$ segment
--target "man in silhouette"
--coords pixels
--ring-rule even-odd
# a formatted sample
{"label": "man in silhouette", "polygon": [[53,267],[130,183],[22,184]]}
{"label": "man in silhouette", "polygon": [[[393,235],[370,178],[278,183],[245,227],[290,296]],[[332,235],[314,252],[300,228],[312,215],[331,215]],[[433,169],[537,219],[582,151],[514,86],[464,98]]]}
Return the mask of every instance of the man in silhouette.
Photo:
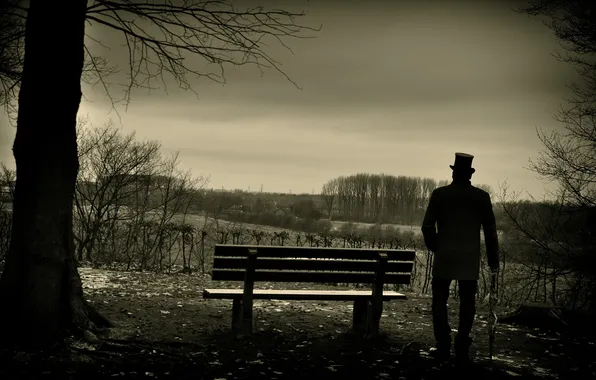
{"label": "man in silhouette", "polygon": [[432,307],[434,334],[437,345],[432,354],[442,362],[450,357],[451,345],[451,330],[448,320],[447,303],[451,281],[457,279],[460,301],[458,333],[455,338],[454,347],[457,359],[463,362],[469,361],[469,350],[472,340],[470,334],[476,311],[475,302],[480,265],[480,226],[483,228],[489,267],[494,274],[499,267],[498,242],[495,221],[490,195],[485,191],[471,185],[471,177],[475,170],[472,166],[473,156],[465,153],[455,153],[455,165],[451,165],[453,182],[449,185],[435,189],[431,195],[422,226],[422,231],[426,247],[435,254],[432,276]]}

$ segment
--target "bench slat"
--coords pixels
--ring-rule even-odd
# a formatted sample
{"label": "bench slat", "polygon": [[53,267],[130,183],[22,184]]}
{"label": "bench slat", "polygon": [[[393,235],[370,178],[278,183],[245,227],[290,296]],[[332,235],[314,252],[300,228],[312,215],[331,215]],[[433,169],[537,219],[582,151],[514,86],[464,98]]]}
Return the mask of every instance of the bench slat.
{"label": "bench slat", "polygon": [[[287,282],[310,282],[333,283],[372,283],[376,275],[371,272],[367,273],[349,272],[314,272],[294,270],[278,271],[256,270],[254,281]],[[217,281],[244,281],[245,277],[245,270],[239,269],[213,269],[212,274],[212,280]],[[384,283],[389,284],[410,284],[411,277],[411,273],[387,273],[384,277]]]}
{"label": "bench slat", "polygon": [[[351,271],[362,272],[375,272],[378,265],[377,261],[369,260],[342,260],[328,259],[324,260],[310,259],[301,260],[280,258],[258,258],[256,262],[256,269],[281,270],[330,271],[343,271],[347,272]],[[246,269],[247,261],[245,257],[214,257],[213,269]],[[410,262],[388,261],[385,272],[407,273],[412,271],[414,263]]]}
{"label": "bench slat", "polygon": [[[372,296],[372,291],[368,290],[357,291],[355,290],[339,291],[333,290],[281,290],[255,289],[253,292],[254,299],[277,300],[306,300],[353,301],[361,299],[370,299]],[[242,297],[243,289],[204,289],[203,293],[203,297],[207,299],[237,299]],[[407,299],[406,295],[392,291],[383,291],[383,301],[399,299]]]}
{"label": "bench slat", "polygon": [[257,249],[259,257],[296,258],[319,258],[346,259],[377,260],[379,252],[386,252],[389,261],[414,261],[415,257],[415,251],[411,250],[370,249],[346,248],[314,247],[302,247],[254,245],[244,245],[216,244],[214,256],[223,257],[246,257],[249,249]]}

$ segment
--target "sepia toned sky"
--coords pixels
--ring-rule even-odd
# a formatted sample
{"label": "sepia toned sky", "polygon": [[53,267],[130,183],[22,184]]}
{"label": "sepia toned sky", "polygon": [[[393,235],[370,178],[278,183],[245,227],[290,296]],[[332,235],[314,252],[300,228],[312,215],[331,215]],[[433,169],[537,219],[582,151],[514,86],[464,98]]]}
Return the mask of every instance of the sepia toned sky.
{"label": "sepia toned sky", "polygon": [[[568,93],[566,85],[575,78],[573,68],[557,61],[551,55],[558,46],[553,34],[536,19],[515,13],[511,9],[524,3],[501,1],[283,1],[283,8],[307,12],[298,22],[314,26],[323,25],[315,39],[286,39],[294,54],[274,43],[266,50],[301,88],[297,88],[276,71],[266,70],[263,75],[254,67],[226,68],[227,84],[223,86],[205,79],[192,82],[200,97],[169,85],[168,92],[135,90],[128,110],[118,107],[122,119],[110,111],[110,105],[103,88],[86,86],[79,115],[88,115],[92,124],[101,125],[111,119],[125,131],[135,131],[141,139],[160,140],[164,154],[180,151],[181,168],[191,169],[195,175],[210,175],[209,187],[230,189],[235,188],[293,193],[319,191],[325,182],[334,177],[362,172],[449,179],[455,151],[475,154],[473,183],[489,184],[496,189],[506,180],[513,190],[522,190],[540,198],[547,185],[526,168],[529,158],[537,158],[541,147],[535,128],[539,127],[546,131],[561,127],[552,117]],[[121,64],[127,61],[118,34],[99,27],[90,27],[90,33],[112,48],[106,54],[114,62]],[[3,121],[0,131],[0,160],[13,166],[11,151],[14,130]],[[109,89],[118,97],[120,89],[115,83]],[[118,83],[126,80],[117,76],[111,81]],[[204,64],[197,58],[197,68]]]}

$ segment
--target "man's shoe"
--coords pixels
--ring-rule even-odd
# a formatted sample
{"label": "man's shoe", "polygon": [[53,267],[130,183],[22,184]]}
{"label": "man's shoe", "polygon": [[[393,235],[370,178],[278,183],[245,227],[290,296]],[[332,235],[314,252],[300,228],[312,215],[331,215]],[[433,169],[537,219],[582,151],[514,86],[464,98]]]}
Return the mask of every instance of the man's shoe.
{"label": "man's shoe", "polygon": [[462,364],[466,364],[470,363],[469,349],[471,345],[472,339],[468,337],[463,339],[456,336],[455,341],[454,347],[456,358],[458,363]]}
{"label": "man's shoe", "polygon": [[468,352],[457,352],[456,355],[455,354],[457,364],[462,365],[467,365],[471,363],[471,360]]}
{"label": "man's shoe", "polygon": [[442,362],[446,361],[450,359],[450,347],[436,347],[430,349],[430,355],[435,359],[441,362]]}

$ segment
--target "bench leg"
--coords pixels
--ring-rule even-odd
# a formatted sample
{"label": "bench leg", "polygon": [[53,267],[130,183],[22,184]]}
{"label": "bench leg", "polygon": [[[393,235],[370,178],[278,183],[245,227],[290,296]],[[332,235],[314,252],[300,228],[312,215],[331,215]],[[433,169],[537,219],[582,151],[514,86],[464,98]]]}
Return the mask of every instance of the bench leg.
{"label": "bench leg", "polygon": [[237,298],[233,300],[232,313],[232,332],[235,338],[238,339],[245,335],[249,335],[252,334],[253,317],[252,312],[252,308],[245,310],[243,302],[241,298]]}
{"label": "bench leg", "polygon": [[376,302],[372,300],[367,303],[367,319],[366,323],[367,327],[366,338],[368,339],[375,338],[379,336],[380,328],[380,322],[383,309],[383,302]]}
{"label": "bench leg", "polygon": [[235,338],[239,338],[242,331],[242,304],[240,298],[233,299],[232,316],[232,332]]}
{"label": "bench leg", "polygon": [[367,313],[368,309],[367,304],[367,299],[362,299],[360,300],[355,300],[353,307],[353,328],[354,332],[359,333],[366,333]]}

